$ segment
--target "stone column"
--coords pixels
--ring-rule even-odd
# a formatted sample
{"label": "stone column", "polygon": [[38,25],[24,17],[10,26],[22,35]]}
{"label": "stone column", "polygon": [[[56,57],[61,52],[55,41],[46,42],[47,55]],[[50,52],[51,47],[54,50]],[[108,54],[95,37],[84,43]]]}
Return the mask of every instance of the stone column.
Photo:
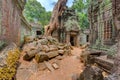
{"label": "stone column", "polygon": [[79,31],[76,37],[76,46],[79,47],[80,41],[80,34]]}
{"label": "stone column", "polygon": [[69,43],[70,41],[70,32],[67,32],[66,35],[66,43]]}

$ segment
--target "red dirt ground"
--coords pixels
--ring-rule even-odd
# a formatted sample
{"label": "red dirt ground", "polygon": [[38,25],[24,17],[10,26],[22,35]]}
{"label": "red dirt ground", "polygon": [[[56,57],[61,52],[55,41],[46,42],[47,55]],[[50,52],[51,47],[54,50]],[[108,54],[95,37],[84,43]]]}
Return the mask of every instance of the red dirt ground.
{"label": "red dirt ground", "polygon": [[[58,63],[59,67],[59,69],[52,71],[52,72],[47,69],[40,71],[42,70],[39,70],[32,72],[32,74],[27,78],[24,80],[72,80],[72,76],[75,74],[80,74],[84,68],[84,66],[82,62],[81,64],[79,57],[82,51],[80,48],[74,47],[73,46],[72,55],[70,56],[63,56],[65,57],[61,60],[53,59],[49,61],[50,63],[54,62]],[[20,60],[21,64],[25,64],[23,65],[28,67],[26,68],[29,68],[29,66],[31,63],[31,62],[27,62],[23,60],[22,61],[22,57]],[[20,75],[18,78],[17,76],[17,80],[21,80],[23,79],[20,79]],[[34,59],[32,62],[35,62]],[[23,68],[25,68],[24,66]],[[23,74],[24,76],[24,73]]]}

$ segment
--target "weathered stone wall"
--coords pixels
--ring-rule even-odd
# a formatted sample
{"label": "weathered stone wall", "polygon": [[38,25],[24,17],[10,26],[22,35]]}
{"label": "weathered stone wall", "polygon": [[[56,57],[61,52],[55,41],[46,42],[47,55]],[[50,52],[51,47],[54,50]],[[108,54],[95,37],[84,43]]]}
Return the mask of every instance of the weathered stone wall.
{"label": "weathered stone wall", "polygon": [[0,0],[0,36],[1,34],[1,25],[2,13],[2,9],[1,11],[2,5],[2,0]]}
{"label": "weathered stone wall", "polygon": [[[21,37],[21,31],[25,31],[22,33],[26,32],[27,32],[27,31],[27,30],[26,30],[28,26],[26,25],[25,24],[24,28],[26,31],[23,30],[23,29],[21,30],[21,27],[24,27],[21,25],[22,21],[22,10],[23,12],[25,2],[24,1],[26,0],[0,0],[1,1],[2,1],[0,4],[2,4],[2,9],[1,7],[2,11],[2,19],[1,17],[2,21],[1,30],[2,28],[1,32],[2,30],[1,35],[0,37],[2,41],[3,40],[8,43],[14,42],[18,45],[20,45],[21,39],[22,38],[24,37]],[[28,32],[29,31],[30,31],[29,29]]]}
{"label": "weathered stone wall", "polygon": [[26,20],[25,19],[23,15],[21,21],[21,26],[20,30],[21,34],[20,41],[21,45],[24,41],[24,37],[26,36],[30,36],[32,34],[31,31],[31,24],[30,26]]}
{"label": "weathered stone wall", "polygon": [[20,16],[21,12],[20,11],[16,6],[16,5],[15,1],[11,0],[2,0],[2,14],[3,12],[2,17],[2,29],[3,33],[2,31],[2,36],[5,37],[5,40],[10,43],[10,42],[14,42],[18,44],[19,44],[20,36],[19,32],[20,34],[20,26],[21,22],[20,24],[21,20],[20,22]]}
{"label": "weathered stone wall", "polygon": [[0,36],[1,34],[1,25],[2,13],[2,0],[0,0]]}
{"label": "weathered stone wall", "polygon": [[[0,0],[0,35],[1,37],[1,33],[2,29],[1,31],[1,26],[2,14],[2,0]],[[0,48],[2,46],[2,42],[0,38]]]}
{"label": "weathered stone wall", "polygon": [[87,35],[83,33],[80,33],[80,44],[82,44],[82,45],[87,43],[87,37],[86,39]]}
{"label": "weathered stone wall", "polygon": [[[30,23],[32,27],[32,29],[31,33],[33,37],[38,37],[38,36],[43,35],[43,29],[45,28],[41,27],[43,26],[37,23],[32,22]],[[38,35],[37,32],[38,31],[40,31],[41,34]]]}
{"label": "weathered stone wall", "polygon": [[120,11],[120,0],[112,0],[112,5],[113,15],[114,23],[116,31],[116,33],[117,35],[120,30],[120,24],[119,26],[120,22],[120,13],[119,15]]}
{"label": "weathered stone wall", "polygon": [[80,27],[78,23],[77,14],[76,16],[75,10],[71,9],[69,9],[69,8],[65,10],[61,17],[61,23],[60,30],[57,31],[59,31],[58,34],[55,35],[59,37],[59,41],[65,43],[71,43],[73,47],[74,46],[79,46],[80,42]]}
{"label": "weathered stone wall", "polygon": [[91,5],[90,5],[88,13],[89,13],[90,29],[91,30],[90,33],[90,41],[92,44],[96,44],[97,43],[95,42],[99,42],[97,44],[101,45],[109,45],[114,44],[115,36],[115,28],[113,22],[114,24],[113,20],[113,16],[112,12],[113,12],[112,8],[112,4],[111,0],[106,0],[96,1],[96,2],[93,0],[92,0]]}

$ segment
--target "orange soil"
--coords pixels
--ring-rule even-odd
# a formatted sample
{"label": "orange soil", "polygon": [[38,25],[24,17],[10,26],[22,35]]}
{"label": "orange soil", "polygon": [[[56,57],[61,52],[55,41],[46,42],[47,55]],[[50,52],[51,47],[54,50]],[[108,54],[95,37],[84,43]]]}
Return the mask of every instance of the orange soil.
{"label": "orange soil", "polygon": [[[65,57],[61,60],[53,59],[49,61],[51,63],[55,61],[58,63],[59,67],[59,69],[52,71],[52,72],[47,69],[43,71],[37,70],[37,71],[32,73],[32,75],[26,80],[72,80],[72,76],[75,74],[80,74],[82,71],[84,67],[83,63],[81,63],[79,57],[82,51],[80,48],[74,47],[73,46],[72,55],[70,56],[63,56]],[[32,62],[27,62],[23,60],[22,61],[22,57],[20,60],[21,64],[25,64],[27,66]],[[34,59],[33,62],[35,62]]]}

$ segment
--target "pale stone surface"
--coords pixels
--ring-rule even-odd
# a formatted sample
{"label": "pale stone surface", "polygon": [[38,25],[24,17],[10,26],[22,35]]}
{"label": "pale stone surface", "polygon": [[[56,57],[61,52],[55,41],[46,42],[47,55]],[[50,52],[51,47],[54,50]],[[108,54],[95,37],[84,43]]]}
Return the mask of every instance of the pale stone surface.
{"label": "pale stone surface", "polygon": [[44,61],[45,64],[50,71],[54,71],[54,69],[50,63],[46,61]]}
{"label": "pale stone surface", "polygon": [[54,63],[52,65],[54,69],[59,69],[59,68],[58,64]]}

